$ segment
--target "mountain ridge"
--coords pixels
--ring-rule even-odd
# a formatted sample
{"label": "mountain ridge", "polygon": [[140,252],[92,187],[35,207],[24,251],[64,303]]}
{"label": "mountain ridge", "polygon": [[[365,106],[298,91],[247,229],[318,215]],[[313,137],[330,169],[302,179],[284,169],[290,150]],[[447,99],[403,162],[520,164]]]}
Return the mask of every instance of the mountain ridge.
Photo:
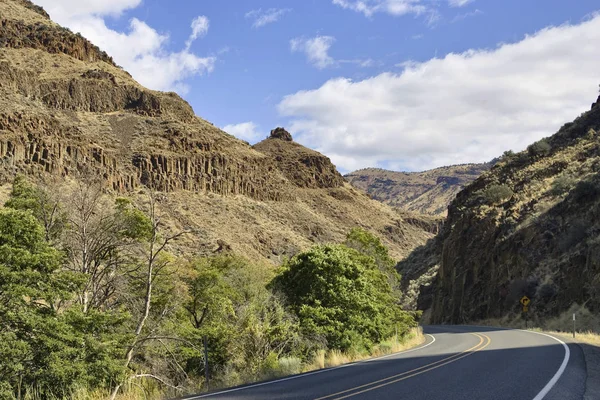
{"label": "mountain ridge", "polygon": [[[187,226],[198,233],[182,241],[182,252],[192,257],[225,248],[247,257],[275,264],[316,243],[341,242],[352,227],[362,227],[380,236],[396,258],[400,259],[432,235],[408,217],[370,199],[345,183],[328,158],[292,141],[286,142],[284,151],[275,155],[275,149],[254,148],[221,130],[197,115],[189,104],[175,93],[162,93],[144,88],[114,62],[110,56],[81,36],[52,22],[45,11],[26,0],[8,0],[0,3],[0,183],[4,193],[17,172],[37,181],[58,180],[63,186],[86,180],[86,173],[102,180],[110,196],[127,196],[142,202],[140,191],[149,186],[163,193],[159,206],[168,217],[166,223],[173,232]],[[290,166],[301,166],[299,171]]]}
{"label": "mountain ridge", "polygon": [[490,168],[493,163],[478,164],[471,163],[442,167],[420,172],[399,172],[376,168],[369,168],[361,169],[345,175],[345,179],[354,186],[366,191],[372,198],[403,210],[424,214],[439,216],[445,216],[448,205],[460,190]]}

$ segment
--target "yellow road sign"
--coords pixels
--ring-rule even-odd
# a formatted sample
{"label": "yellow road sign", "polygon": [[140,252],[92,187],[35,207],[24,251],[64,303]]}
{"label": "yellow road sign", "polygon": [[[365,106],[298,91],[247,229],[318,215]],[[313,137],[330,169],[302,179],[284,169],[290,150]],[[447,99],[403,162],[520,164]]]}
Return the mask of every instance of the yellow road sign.
{"label": "yellow road sign", "polygon": [[527,307],[530,303],[531,301],[527,296],[523,296],[520,300],[520,302],[523,306]]}
{"label": "yellow road sign", "polygon": [[523,306],[523,312],[528,312],[528,306]]}

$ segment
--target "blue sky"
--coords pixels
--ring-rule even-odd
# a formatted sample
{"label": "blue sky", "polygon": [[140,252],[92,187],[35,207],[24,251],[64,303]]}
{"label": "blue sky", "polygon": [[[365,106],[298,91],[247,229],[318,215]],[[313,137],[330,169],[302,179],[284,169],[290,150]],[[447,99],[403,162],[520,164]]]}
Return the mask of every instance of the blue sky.
{"label": "blue sky", "polygon": [[[55,20],[80,32],[105,49],[136,78],[150,88],[179,91],[200,116],[252,143],[263,138],[276,126],[286,126],[301,143],[328,154],[342,171],[371,166],[405,170],[417,170],[453,163],[486,161],[508,149],[520,150],[535,139],[552,134],[561,125],[585,110],[597,95],[600,33],[600,18],[593,13],[600,7],[594,0],[497,1],[485,0],[316,0],[294,1],[255,0],[233,1],[90,0],[84,5],[74,0],[39,0]],[[195,38],[186,49],[192,31],[191,22],[200,17]]]}

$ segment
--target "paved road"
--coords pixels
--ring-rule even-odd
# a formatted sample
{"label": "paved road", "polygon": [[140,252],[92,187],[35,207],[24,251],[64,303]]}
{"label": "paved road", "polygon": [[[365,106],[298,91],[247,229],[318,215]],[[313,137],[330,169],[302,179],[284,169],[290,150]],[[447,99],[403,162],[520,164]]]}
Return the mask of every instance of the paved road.
{"label": "paved road", "polygon": [[286,400],[310,399],[314,400],[363,399],[392,400],[405,399],[418,400],[582,400],[585,387],[585,362],[580,348],[575,344],[563,343],[549,336],[526,331],[464,326],[432,326],[424,328],[428,338],[425,344],[415,349],[393,355],[340,367],[227,390],[207,395],[192,396],[187,399],[252,400],[279,399]]}

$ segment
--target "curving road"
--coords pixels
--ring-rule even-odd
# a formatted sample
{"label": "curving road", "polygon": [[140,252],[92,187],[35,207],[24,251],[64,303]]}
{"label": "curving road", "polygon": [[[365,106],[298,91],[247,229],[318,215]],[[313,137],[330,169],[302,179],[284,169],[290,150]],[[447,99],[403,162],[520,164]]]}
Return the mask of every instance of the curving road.
{"label": "curving road", "polygon": [[364,399],[457,400],[582,400],[585,388],[586,368],[582,352],[576,344],[565,343],[548,335],[527,331],[465,326],[430,326],[425,328],[428,340],[420,347],[392,355],[338,367],[203,395],[191,396],[186,399],[255,400],[275,399],[290,400],[309,399],[313,400]]}

